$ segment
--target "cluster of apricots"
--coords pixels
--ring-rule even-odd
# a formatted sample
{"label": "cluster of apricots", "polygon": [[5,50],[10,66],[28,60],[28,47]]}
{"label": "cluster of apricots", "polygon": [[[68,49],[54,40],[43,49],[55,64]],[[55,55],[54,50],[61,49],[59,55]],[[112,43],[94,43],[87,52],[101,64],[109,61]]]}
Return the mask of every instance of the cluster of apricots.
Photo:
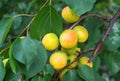
{"label": "cluster of apricots", "polygon": [[[50,51],[55,50],[59,47],[61,48],[57,50],[59,51],[56,51],[52,54],[51,55],[49,59],[49,63],[53,66],[54,69],[58,71],[64,68],[65,66],[66,68],[62,73],[61,72],[60,79],[64,74],[64,73],[70,69],[74,68],[78,66],[87,65],[90,67],[93,67],[92,62],[89,63],[88,60],[90,59],[87,57],[83,57],[81,58],[77,61],[73,62],[77,57],[78,56],[78,52],[76,51],[80,51],[80,48],[77,47],[78,42],[79,43],[83,43],[87,41],[88,37],[88,33],[87,29],[84,26],[78,25],[76,26],[72,29],[67,29],[62,32],[59,37],[54,33],[49,33],[45,34],[43,38],[42,39],[42,43],[46,50]],[[62,17],[65,21],[69,23],[73,23],[79,20],[80,18],[80,16],[79,16],[72,10],[67,6],[68,7],[63,8],[62,13],[61,11]],[[69,66],[67,67],[66,66],[69,64]],[[72,62],[74,63],[71,63]]]}

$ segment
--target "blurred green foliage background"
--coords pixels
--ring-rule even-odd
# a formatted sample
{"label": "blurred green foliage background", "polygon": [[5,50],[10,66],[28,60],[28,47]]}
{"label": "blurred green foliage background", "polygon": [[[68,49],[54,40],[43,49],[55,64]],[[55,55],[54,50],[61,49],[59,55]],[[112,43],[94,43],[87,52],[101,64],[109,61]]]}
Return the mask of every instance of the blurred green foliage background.
{"label": "blurred green foliage background", "polygon": [[[98,56],[95,57],[94,66],[98,67],[98,69],[95,74],[96,75],[95,79],[96,77],[95,81],[120,81],[120,19],[118,19],[114,25],[114,26],[109,36],[105,42]],[[0,0],[0,20],[1,20],[7,17],[8,18],[15,16],[19,14],[28,14],[31,16],[20,16],[16,18],[15,19],[10,29],[9,33],[6,38],[6,39],[3,44],[5,44],[2,46],[1,44],[1,50],[5,48],[10,45],[11,45],[12,41],[20,34],[29,23],[31,20],[40,9],[47,1],[48,0]],[[96,18],[90,18],[87,18],[82,22],[80,24],[85,26],[88,30],[89,34],[89,38],[87,42],[80,48],[84,49],[87,49],[95,47],[95,46],[102,36],[105,31],[108,24],[100,19]],[[91,13],[98,14],[104,16],[108,16],[109,18],[113,17],[113,16],[120,7],[120,0],[96,0],[96,2],[93,7],[91,11],[90,11],[85,14],[93,14]],[[61,11],[63,7],[67,5],[64,1],[65,0],[52,0],[52,4],[53,6],[57,11],[60,17],[63,24],[63,28],[68,28],[72,25],[70,24],[65,22],[61,17]],[[7,57],[8,57],[8,55],[4,56]],[[7,50],[6,52],[3,53],[7,53]],[[23,34],[26,35],[26,33]],[[90,55],[89,53],[88,57]],[[49,4],[48,2],[47,4]]]}

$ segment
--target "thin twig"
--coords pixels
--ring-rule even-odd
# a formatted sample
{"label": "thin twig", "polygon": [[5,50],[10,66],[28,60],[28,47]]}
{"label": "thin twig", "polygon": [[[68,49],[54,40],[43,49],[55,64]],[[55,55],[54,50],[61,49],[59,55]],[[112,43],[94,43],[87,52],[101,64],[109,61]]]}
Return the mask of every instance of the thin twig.
{"label": "thin twig", "polygon": [[17,17],[22,16],[33,17],[36,15],[32,14],[19,14],[17,15],[16,15],[12,17],[13,19]]}
{"label": "thin twig", "polygon": [[35,17],[33,17],[29,24],[23,29],[23,31],[16,37],[20,37],[25,31],[26,30],[28,29]]}
{"label": "thin twig", "polygon": [[108,26],[106,31],[103,36],[95,47],[95,51],[94,49],[92,56],[90,58],[89,62],[93,61],[92,60],[100,50],[105,40],[108,36],[109,35],[112,28],[117,19],[120,18],[120,8],[119,8],[115,15],[111,18]]}
{"label": "thin twig", "polygon": [[[29,35],[29,34],[28,30],[29,32],[29,27],[33,21],[36,15],[37,15],[36,13],[30,22],[23,30],[17,37],[20,37],[25,31],[26,29],[27,31],[27,35]],[[45,6],[48,2],[50,0],[47,0],[42,6],[40,9],[41,10],[44,6],[45,8]]]}
{"label": "thin twig", "polygon": [[41,10],[44,6],[45,8],[45,6],[48,2],[50,0],[47,0],[42,6],[40,9]]}
{"label": "thin twig", "polygon": [[101,16],[96,14],[89,14],[81,16],[79,20],[70,27],[70,29],[72,29],[77,25],[84,19],[89,17],[93,17],[101,19],[107,22],[111,21],[110,20],[109,18],[105,16]]}
{"label": "thin twig", "polygon": [[0,51],[0,55],[1,54],[10,48],[10,46],[7,47]]}
{"label": "thin twig", "polygon": [[77,52],[78,54],[77,58],[69,64],[65,67],[68,67],[69,66],[80,59],[82,57],[88,54],[89,53],[94,51],[94,48],[92,48],[90,49],[85,51],[79,52],[80,51]]}
{"label": "thin twig", "polygon": [[82,57],[95,50],[93,49],[95,48],[91,48],[91,49],[84,51],[81,52],[77,51],[78,55],[75,60],[71,62],[71,63],[67,65],[62,69],[60,70],[58,75],[55,81],[58,81],[59,79],[59,74],[66,68],[72,64],[77,61]]}
{"label": "thin twig", "polygon": [[19,80],[17,81],[21,81],[23,79],[23,75],[21,73]]}

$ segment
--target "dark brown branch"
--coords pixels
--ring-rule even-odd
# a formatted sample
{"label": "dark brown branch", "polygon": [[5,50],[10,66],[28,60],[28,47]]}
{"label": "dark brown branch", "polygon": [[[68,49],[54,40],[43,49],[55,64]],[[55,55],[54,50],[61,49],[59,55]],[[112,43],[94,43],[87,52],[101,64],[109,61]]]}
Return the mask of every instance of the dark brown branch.
{"label": "dark brown branch", "polygon": [[99,51],[101,48],[105,40],[108,36],[115,22],[119,17],[120,19],[120,8],[119,8],[116,14],[111,18],[108,26],[106,31],[101,39],[96,46],[94,51],[91,57],[90,58],[89,62],[92,61],[92,60]]}
{"label": "dark brown branch", "polygon": [[91,49],[84,51],[81,52],[77,51],[78,55],[76,59],[69,64],[64,67],[64,68],[60,70],[56,80],[54,81],[58,81],[59,79],[59,74],[66,68],[72,64],[77,61],[82,57],[88,54],[89,53],[94,51],[94,48],[91,48]]}
{"label": "dark brown branch", "polygon": [[93,17],[101,19],[107,22],[111,21],[110,20],[109,18],[105,16],[101,16],[96,14],[89,14],[81,16],[79,20],[70,27],[70,29],[72,29],[77,25],[84,19],[88,17]]}
{"label": "dark brown branch", "polygon": [[109,19],[108,17],[104,16],[102,16],[94,14],[90,14],[81,16],[79,20],[70,27],[70,29],[72,29],[77,25],[84,19],[88,17],[95,17],[103,20],[109,23],[108,27],[105,33],[99,42],[96,46],[95,48],[90,49],[86,51],[81,52],[77,52],[79,53],[76,59],[72,62],[66,66],[61,70],[60,70],[56,80],[57,81],[59,80],[59,74],[66,68],[75,62],[79,60],[79,58],[80,58],[88,54],[88,53],[93,51],[93,53],[91,57],[90,58],[89,62],[92,61],[92,60],[94,57],[99,51],[103,44],[103,43],[109,34],[111,29],[112,29],[113,26],[115,22],[119,17],[120,19],[120,8],[117,13],[112,17],[114,18]]}
{"label": "dark brown branch", "polygon": [[89,53],[94,51],[94,48],[92,48],[90,49],[85,51],[79,52],[78,50],[78,55],[76,59],[66,66],[65,68],[69,66],[80,59],[82,57],[88,54]]}

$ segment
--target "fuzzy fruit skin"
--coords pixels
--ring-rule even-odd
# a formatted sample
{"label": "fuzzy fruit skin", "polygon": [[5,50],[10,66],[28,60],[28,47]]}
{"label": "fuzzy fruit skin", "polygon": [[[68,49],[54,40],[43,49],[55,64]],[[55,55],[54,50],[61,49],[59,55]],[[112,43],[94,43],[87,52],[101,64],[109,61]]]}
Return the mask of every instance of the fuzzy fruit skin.
{"label": "fuzzy fruit skin", "polygon": [[[68,55],[68,60],[70,63],[74,61],[75,60],[77,56],[75,55],[70,55],[69,57]],[[71,68],[70,69],[74,68],[78,65],[78,61],[77,61],[73,63],[68,66],[67,68]]]}
{"label": "fuzzy fruit skin", "polygon": [[88,60],[89,62],[89,58],[87,57],[83,57],[79,59],[79,64],[78,62],[79,66],[86,65],[87,65],[92,68],[93,66],[92,62],[89,63]]}
{"label": "fuzzy fruit skin", "polygon": [[59,70],[63,68],[67,65],[67,56],[65,52],[59,51],[54,53],[50,56],[50,57],[49,61],[51,65],[52,65],[54,69]]}
{"label": "fuzzy fruit skin", "polygon": [[67,6],[66,8],[65,6],[62,10],[62,14],[61,12],[62,17],[66,22],[73,23],[79,20],[79,16],[72,10]]}
{"label": "fuzzy fruit skin", "polygon": [[81,43],[84,43],[88,38],[88,32],[86,28],[82,26],[76,26],[72,29],[77,33],[78,37],[78,41]]}
{"label": "fuzzy fruit skin", "polygon": [[61,81],[62,81],[63,77],[65,74],[65,73],[69,71],[71,69],[65,68],[60,74],[59,76],[60,80]]}
{"label": "fuzzy fruit skin", "polygon": [[77,44],[78,38],[77,34],[72,30],[68,29],[64,31],[63,31],[60,36],[60,43],[63,48],[69,49],[73,47]]}
{"label": "fuzzy fruit skin", "polygon": [[59,40],[56,34],[52,33],[48,33],[43,37],[42,42],[43,46],[44,44],[45,49],[51,51],[51,50],[55,50],[58,46],[59,44]]}

